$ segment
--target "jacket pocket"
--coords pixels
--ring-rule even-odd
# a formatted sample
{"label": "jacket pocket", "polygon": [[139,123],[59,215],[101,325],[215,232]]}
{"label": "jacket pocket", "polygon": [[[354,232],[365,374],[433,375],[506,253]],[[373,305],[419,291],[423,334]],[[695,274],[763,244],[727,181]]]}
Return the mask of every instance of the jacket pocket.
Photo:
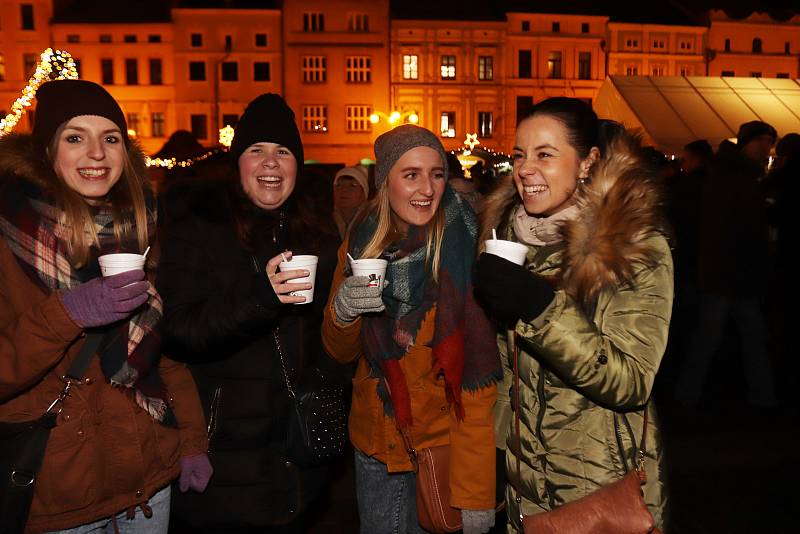
{"label": "jacket pocket", "polygon": [[50,434],[42,465],[36,485],[34,500],[34,513],[52,515],[88,507],[95,502],[97,473],[95,467],[92,463],[97,454],[93,447],[101,446],[94,437],[89,435],[87,428],[91,426],[81,417],[75,417],[56,426]]}

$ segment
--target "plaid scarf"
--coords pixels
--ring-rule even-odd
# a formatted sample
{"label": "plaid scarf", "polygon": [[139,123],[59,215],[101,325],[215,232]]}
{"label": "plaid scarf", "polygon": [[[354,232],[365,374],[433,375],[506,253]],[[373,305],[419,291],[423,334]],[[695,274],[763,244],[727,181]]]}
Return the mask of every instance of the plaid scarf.
{"label": "plaid scarf", "polygon": [[[113,232],[113,218],[110,210],[102,208],[94,211],[94,223],[100,244],[100,248],[92,247],[88,266],[77,270],[71,264],[64,246],[67,229],[62,222],[63,213],[56,207],[52,198],[38,186],[28,181],[17,181],[4,188],[0,197],[0,233],[17,259],[23,270],[34,283],[47,293],[73,288],[100,274],[97,257],[110,252],[139,252],[135,241],[118,243]],[[107,333],[99,350],[101,369],[111,385],[123,391],[156,420],[167,426],[175,426],[175,418],[168,401],[168,392],[157,371],[157,366],[160,355],[160,337],[156,328],[163,314],[163,304],[159,295],[152,286],[148,291],[149,299],[137,313],[128,320],[103,328]],[[153,236],[155,231],[153,198],[148,196],[148,235]]]}
{"label": "plaid scarf", "polygon": [[[436,303],[434,335],[428,346],[433,349],[433,373],[444,374],[446,397],[460,420],[464,418],[461,390],[473,391],[501,380],[502,374],[495,333],[483,311],[473,298],[472,265],[475,256],[477,222],[473,212],[449,187],[446,187],[440,208],[444,210],[445,228],[437,282],[434,282],[430,261],[426,261],[427,242],[426,228],[411,226],[407,236],[387,248],[381,257],[390,260],[386,275],[387,286],[382,295],[386,310],[378,315],[363,316],[361,334],[365,355],[371,367],[371,376],[385,380],[378,381],[378,394],[384,402],[385,413],[393,415],[400,429],[412,425],[410,393],[399,361],[415,343],[416,337],[426,315]],[[353,231],[350,254],[357,258],[377,228],[377,213],[372,213]]]}

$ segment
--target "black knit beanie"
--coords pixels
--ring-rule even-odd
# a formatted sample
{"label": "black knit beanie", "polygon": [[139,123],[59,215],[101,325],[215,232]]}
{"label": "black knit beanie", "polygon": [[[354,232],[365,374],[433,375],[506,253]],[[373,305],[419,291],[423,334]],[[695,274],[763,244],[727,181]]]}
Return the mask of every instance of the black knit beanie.
{"label": "black knit beanie", "polygon": [[416,147],[425,146],[433,149],[441,155],[444,176],[448,176],[447,159],[442,143],[434,134],[425,128],[409,124],[405,124],[392,129],[378,137],[375,142],[374,149],[376,158],[375,173],[375,188],[379,190],[387,178],[390,170],[403,154]]}
{"label": "black knit beanie", "polygon": [[303,148],[299,132],[296,125],[294,113],[281,96],[273,93],[267,93],[259,96],[249,103],[236,126],[231,148],[231,153],[237,161],[243,152],[254,143],[263,142],[275,143],[283,146],[291,151],[298,163],[298,168],[302,167],[304,159]]}
{"label": "black knit beanie", "polygon": [[43,155],[59,127],[64,123],[77,116],[88,115],[100,116],[108,119],[118,126],[126,146],[129,142],[125,117],[119,105],[109,93],[100,85],[86,80],[70,79],[48,81],[37,89],[36,95],[37,103],[35,119],[32,135],[35,149]]}

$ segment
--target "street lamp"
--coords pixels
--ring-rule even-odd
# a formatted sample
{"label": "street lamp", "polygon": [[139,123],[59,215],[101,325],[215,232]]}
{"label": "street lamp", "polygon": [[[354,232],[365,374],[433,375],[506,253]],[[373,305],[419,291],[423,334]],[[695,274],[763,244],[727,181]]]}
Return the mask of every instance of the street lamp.
{"label": "street lamp", "polygon": [[402,119],[406,118],[408,123],[415,124],[419,123],[419,117],[415,111],[408,111],[404,112],[394,111],[388,114],[378,111],[376,111],[370,115],[369,119],[372,124],[377,124],[382,117],[393,127],[399,123]]}

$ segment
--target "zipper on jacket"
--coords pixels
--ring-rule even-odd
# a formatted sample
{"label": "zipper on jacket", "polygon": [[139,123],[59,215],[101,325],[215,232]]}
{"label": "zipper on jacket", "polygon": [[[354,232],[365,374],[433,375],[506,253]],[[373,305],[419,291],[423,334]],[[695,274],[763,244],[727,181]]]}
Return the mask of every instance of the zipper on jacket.
{"label": "zipper on jacket", "polygon": [[622,436],[618,420],[618,413],[612,412],[616,438],[618,447],[619,455],[623,466],[626,473],[629,472],[627,459],[625,453]]}
{"label": "zipper on jacket", "polygon": [[219,422],[219,412],[221,407],[222,393],[222,386],[217,386],[214,391],[211,401],[209,413],[209,419],[207,429],[208,452],[212,452],[212,442],[217,430]]}
{"label": "zipper on jacket", "polygon": [[[546,370],[540,364],[540,371],[537,382],[537,394],[539,401],[539,406],[535,428],[536,434],[543,449],[547,447],[542,430],[543,421],[546,409],[545,390],[545,376]],[[542,453],[538,458],[543,475],[544,484],[542,488],[542,501],[548,503],[550,509],[554,509],[555,505],[547,487],[547,469],[546,454]]]}

